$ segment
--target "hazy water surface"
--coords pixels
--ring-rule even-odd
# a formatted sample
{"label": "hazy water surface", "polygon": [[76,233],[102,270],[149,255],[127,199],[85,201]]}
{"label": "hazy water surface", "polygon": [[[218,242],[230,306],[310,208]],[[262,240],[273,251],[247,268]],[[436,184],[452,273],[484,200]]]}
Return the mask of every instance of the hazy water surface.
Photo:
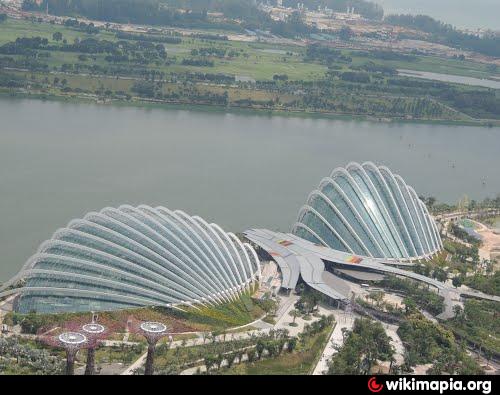
{"label": "hazy water surface", "polygon": [[386,14],[425,14],[461,28],[469,28],[473,29],[482,28],[486,28],[500,30],[500,0],[375,0],[375,2],[382,5]]}
{"label": "hazy water surface", "polygon": [[344,166],[350,161],[371,160],[388,166],[403,176],[420,194],[433,195],[441,200],[455,201],[464,194],[477,199],[500,192],[500,129],[418,124],[391,124],[327,119],[235,114],[211,112],[72,104],[31,100],[0,99],[0,281],[5,280],[15,273],[42,241],[50,237],[55,230],[89,211],[122,204],[162,205],[200,215],[234,232],[257,226],[288,230],[310,191],[337,166]]}
{"label": "hazy water surface", "polygon": [[447,82],[475,86],[479,86],[496,89],[500,89],[500,80],[492,79],[485,79],[470,77],[447,74],[429,72],[419,71],[404,69],[398,69],[398,74],[404,76]]}

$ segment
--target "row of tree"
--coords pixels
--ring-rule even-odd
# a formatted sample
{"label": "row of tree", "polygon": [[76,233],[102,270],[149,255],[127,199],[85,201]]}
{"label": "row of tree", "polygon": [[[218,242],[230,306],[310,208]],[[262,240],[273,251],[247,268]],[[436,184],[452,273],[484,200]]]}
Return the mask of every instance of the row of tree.
{"label": "row of tree", "polygon": [[408,27],[423,31],[430,34],[430,40],[448,45],[454,47],[466,50],[470,50],[487,55],[495,57],[500,57],[500,35],[493,34],[488,34],[481,37],[477,35],[470,34],[462,32],[456,29],[451,25],[437,20],[429,16],[423,15],[408,15],[390,15],[385,18],[385,21],[391,24]]}
{"label": "row of tree", "polygon": [[432,363],[432,367],[428,370],[427,374],[482,374],[483,371],[476,361],[468,355],[464,343],[457,344],[453,333],[440,325],[433,323],[417,312],[407,318],[400,326],[397,332],[405,347],[405,362],[404,371],[411,371],[411,367],[420,364]]}

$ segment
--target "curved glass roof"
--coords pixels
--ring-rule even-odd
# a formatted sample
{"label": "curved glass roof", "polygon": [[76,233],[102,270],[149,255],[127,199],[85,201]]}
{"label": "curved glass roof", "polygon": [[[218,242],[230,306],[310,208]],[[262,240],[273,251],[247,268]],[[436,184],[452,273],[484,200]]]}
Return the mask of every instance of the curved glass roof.
{"label": "curved glass roof", "polygon": [[305,205],[301,209],[297,221],[293,227],[292,233],[309,241],[343,251],[371,257],[393,259],[412,259],[430,256],[443,247],[434,221],[414,190],[398,175],[393,174],[389,169],[383,166],[377,166],[370,162],[361,164],[352,162],[346,168],[336,168],[329,177],[323,179],[318,188],[310,194]]}
{"label": "curved glass roof", "polygon": [[249,244],[241,242],[234,234],[225,232],[218,225],[209,223],[197,216],[192,217],[181,211],[171,211],[165,207],[133,206],[124,205],[117,208],[106,208],[98,212],[88,213],[84,218],[71,221],[66,227],[55,232],[52,238],[41,245],[37,253],[29,259],[19,276],[26,280],[16,309],[20,312],[30,312],[97,311],[153,305],[173,306],[200,303],[212,304],[234,300],[247,288],[259,272],[259,263],[256,253]]}

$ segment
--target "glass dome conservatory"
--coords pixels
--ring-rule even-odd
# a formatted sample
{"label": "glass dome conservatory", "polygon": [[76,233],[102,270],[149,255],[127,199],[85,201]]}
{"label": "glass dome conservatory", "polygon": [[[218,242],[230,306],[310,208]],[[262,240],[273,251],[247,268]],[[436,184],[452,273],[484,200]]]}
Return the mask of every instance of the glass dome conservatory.
{"label": "glass dome conservatory", "polygon": [[338,168],[333,171],[330,177],[324,178],[317,189],[310,194],[305,205],[301,208],[298,218],[292,230],[295,235],[318,244],[328,246],[334,249],[371,257],[391,259],[418,259],[428,257],[442,248],[442,243],[435,223],[424,204],[418,197],[414,189],[406,184],[400,176],[391,172],[387,167],[377,166],[370,162],[366,162],[361,165],[357,163],[351,163],[345,168]]}
{"label": "glass dome conservatory", "polygon": [[171,211],[165,207],[133,206],[124,205],[118,208],[106,208],[98,212],[88,213],[84,218],[71,221],[66,227],[55,232],[52,238],[41,245],[36,255],[29,259],[22,271],[16,277],[25,279],[16,310],[24,313],[32,311],[42,312],[89,311],[109,310],[152,305],[174,307],[184,304],[214,304],[235,300],[259,275],[259,262],[256,253],[249,244],[241,242],[234,234],[225,232],[217,225],[208,223],[200,217],[188,215],[181,211]]}

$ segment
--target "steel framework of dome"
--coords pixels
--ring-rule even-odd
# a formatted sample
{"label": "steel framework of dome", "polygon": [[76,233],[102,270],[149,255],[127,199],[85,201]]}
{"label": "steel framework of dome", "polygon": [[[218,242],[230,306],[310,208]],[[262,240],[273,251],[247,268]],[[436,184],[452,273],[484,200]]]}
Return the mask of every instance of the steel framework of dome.
{"label": "steel framework of dome", "polygon": [[[19,273],[0,288],[0,297],[17,293],[16,311],[23,313],[35,311],[44,313],[111,310],[150,306],[163,306],[178,308],[183,305],[214,304],[234,301],[260,277],[260,265],[258,256],[250,244],[242,242],[232,233],[227,233],[218,226],[199,217],[161,207],[123,205],[118,208],[106,208],[98,212],[90,212],[82,219],[73,220],[66,227],[56,231],[51,239],[43,243],[36,254],[31,257]],[[339,251],[382,260],[411,260],[427,258],[441,249],[442,244],[436,224],[412,187],[408,186],[402,178],[385,167],[366,162],[361,165],[353,162],[342,168],[336,168],[309,196],[306,204],[302,207],[292,232],[296,237]],[[268,234],[260,247],[276,255]],[[295,285],[299,275],[295,264],[295,270],[284,271],[284,278],[291,277]],[[22,288],[12,288],[21,278],[24,282]]]}
{"label": "steel framework of dome", "polygon": [[210,224],[198,216],[190,216],[182,211],[171,211],[163,206],[154,208],[144,205],[136,207],[125,205],[116,208],[106,208],[98,212],[88,213],[84,218],[71,221],[66,228],[57,230],[51,239],[43,243],[14,280],[25,279],[25,285],[17,291],[21,294],[16,311],[25,313],[33,310],[39,312],[89,311],[110,310],[153,305],[177,308],[181,305],[212,304],[233,301],[260,275],[259,259],[249,243],[242,243],[235,234],[223,231],[217,224]]}
{"label": "steel framework of dome", "polygon": [[352,162],[345,168],[336,168],[329,177],[323,179],[318,188],[310,194],[305,205],[300,210],[297,222],[293,226],[292,233],[304,239],[342,251],[375,258],[412,260],[429,257],[442,248],[442,243],[435,223],[424,204],[418,197],[414,189],[406,184],[400,176],[392,173],[386,166],[377,166],[370,162],[360,164]]}

